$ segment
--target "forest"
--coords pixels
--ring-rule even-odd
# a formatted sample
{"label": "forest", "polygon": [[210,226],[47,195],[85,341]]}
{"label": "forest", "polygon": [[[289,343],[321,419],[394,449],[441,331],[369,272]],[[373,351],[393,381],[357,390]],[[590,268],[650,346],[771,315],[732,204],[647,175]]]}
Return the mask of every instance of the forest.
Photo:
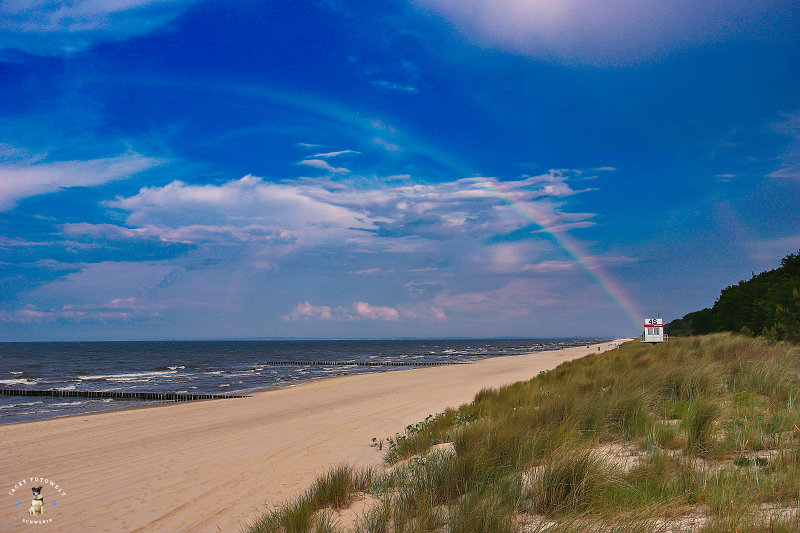
{"label": "forest", "polygon": [[709,333],[726,331],[746,334],[751,336],[760,335],[776,340],[800,341],[800,250],[783,258],[780,267],[753,276],[748,280],[741,281],[722,290],[720,295],[712,307],[689,313],[679,319],[674,320],[665,326],[666,333],[676,336],[699,335]]}

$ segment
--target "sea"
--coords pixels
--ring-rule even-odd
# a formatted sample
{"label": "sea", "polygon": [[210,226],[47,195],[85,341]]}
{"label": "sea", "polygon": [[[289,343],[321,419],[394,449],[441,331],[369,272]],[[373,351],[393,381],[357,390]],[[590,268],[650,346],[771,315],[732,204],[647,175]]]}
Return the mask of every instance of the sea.
{"label": "sea", "polygon": [[[599,343],[607,339],[444,339],[440,340],[325,340],[70,342],[0,343],[0,389],[33,390],[143,392],[202,394],[246,394],[255,391],[295,385],[302,382],[332,376],[393,371],[433,363],[467,363],[481,359],[522,354]],[[157,401],[131,399],[0,395],[0,425],[107,410],[151,405]]]}

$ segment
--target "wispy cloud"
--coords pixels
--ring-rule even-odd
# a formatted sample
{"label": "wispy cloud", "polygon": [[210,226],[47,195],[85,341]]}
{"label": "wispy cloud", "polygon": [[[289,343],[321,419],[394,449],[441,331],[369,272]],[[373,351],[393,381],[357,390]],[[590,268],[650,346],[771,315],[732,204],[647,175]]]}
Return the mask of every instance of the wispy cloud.
{"label": "wispy cloud", "polygon": [[761,239],[750,242],[751,257],[761,261],[775,261],[783,257],[788,253],[796,253],[800,248],[800,232],[783,237],[766,240]]}
{"label": "wispy cloud", "polygon": [[199,225],[190,225],[176,228],[148,225],[136,228],[130,228],[107,224],[69,223],[64,225],[64,234],[71,236],[86,236],[111,240],[128,240],[132,239],[153,240],[170,243],[190,244],[211,243],[222,245],[230,245],[248,243],[293,244],[297,239],[296,235],[290,232],[273,227],[261,225],[248,225],[240,227],[225,225],[221,226]]}
{"label": "wispy cloud", "polygon": [[420,8],[441,14],[456,25],[471,39],[548,59],[556,58],[562,61],[596,64],[616,64],[647,60],[698,44],[748,37],[762,38],[766,35],[778,35],[792,31],[790,20],[785,20],[778,14],[790,9],[790,2],[783,0],[758,0],[751,2],[731,2],[715,0],[700,3],[689,0],[675,0],[666,4],[644,0],[616,0],[601,2],[582,0],[555,2],[548,0],[464,0],[457,2],[446,0],[414,0]]}
{"label": "wispy cloud", "polygon": [[0,165],[0,210],[9,210],[19,199],[77,186],[94,186],[116,180],[122,179],[162,163],[159,159],[149,158],[133,152],[114,157],[81,161],[62,161],[23,163]]}
{"label": "wispy cloud", "polygon": [[73,322],[78,321],[95,321],[124,320],[144,315],[151,316],[158,316],[161,306],[153,306],[147,305],[136,297],[116,298],[105,304],[97,305],[80,304],[80,305],[67,304],[58,309],[44,309],[31,305],[11,311],[0,311],[0,323],[37,324],[61,320]]}
{"label": "wispy cloud", "polygon": [[370,84],[376,87],[408,94],[415,94],[419,92],[417,88],[412,86],[402,85],[382,79],[370,81]]}
{"label": "wispy cloud", "polygon": [[446,310],[451,309],[455,312],[460,312],[514,316],[521,316],[531,314],[532,309],[559,305],[570,300],[565,293],[560,293],[547,282],[533,283],[528,280],[515,279],[498,288],[482,291],[475,291],[455,293],[451,291],[444,291],[437,295],[434,300],[435,305]]}
{"label": "wispy cloud", "polygon": [[401,147],[384,139],[380,137],[374,137],[373,142],[379,146],[380,146],[388,151],[395,152],[403,151]]}
{"label": "wispy cloud", "polygon": [[194,0],[182,0],[167,2],[163,0],[82,0],[70,1],[15,0],[0,3],[0,49],[15,49],[38,55],[60,55],[81,51],[98,42],[121,40],[155,31],[180,15]]}
{"label": "wispy cloud", "polygon": [[371,120],[371,126],[376,129],[387,131],[391,133],[397,133],[397,129],[379,119]]}
{"label": "wispy cloud", "polygon": [[360,275],[372,275],[385,274],[395,272],[392,270],[386,270],[379,268],[370,268],[368,269],[364,269],[350,272],[351,274]]}
{"label": "wispy cloud", "polygon": [[337,174],[345,174],[350,172],[350,170],[346,168],[336,167],[331,166],[326,160],[320,159],[301,160],[298,164],[303,165],[322,170],[332,173]]}
{"label": "wispy cloud", "polygon": [[776,178],[789,178],[800,179],[800,111],[795,113],[785,115],[783,120],[773,125],[774,130],[788,137],[789,141],[789,145],[781,157],[782,167],[768,174],[767,177]]}
{"label": "wispy cloud", "polygon": [[348,149],[348,150],[335,151],[331,152],[322,153],[318,153],[311,157],[318,158],[330,158],[337,157],[342,155],[351,154],[360,154],[361,152]]}

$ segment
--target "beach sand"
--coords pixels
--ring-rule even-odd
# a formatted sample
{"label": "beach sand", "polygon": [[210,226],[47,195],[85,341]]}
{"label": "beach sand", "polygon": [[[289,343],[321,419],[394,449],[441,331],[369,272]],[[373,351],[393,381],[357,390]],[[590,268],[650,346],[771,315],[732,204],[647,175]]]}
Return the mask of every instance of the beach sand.
{"label": "beach sand", "polygon": [[[307,488],[314,479],[334,464],[381,465],[383,454],[370,446],[372,437],[383,438],[444,409],[469,402],[480,389],[528,379],[567,360],[609,349],[609,343],[484,360],[466,364],[332,378],[254,394],[249,398],[181,403],[0,426],[0,488],[4,493],[0,516],[0,531],[197,532],[234,532],[253,520],[270,505],[286,501]],[[64,494],[48,485],[43,488],[45,515],[30,518],[31,487],[47,483],[30,481],[31,476],[57,483]],[[52,519],[52,523],[36,525],[22,522],[31,519]],[[9,494],[22,479],[27,482]]]}

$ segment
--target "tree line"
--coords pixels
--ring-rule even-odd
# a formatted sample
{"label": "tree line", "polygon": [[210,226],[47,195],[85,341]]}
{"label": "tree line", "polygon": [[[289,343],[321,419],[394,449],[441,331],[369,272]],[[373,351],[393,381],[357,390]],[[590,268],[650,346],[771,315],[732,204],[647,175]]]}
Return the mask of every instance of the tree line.
{"label": "tree line", "polygon": [[800,341],[800,249],[797,254],[790,254],[781,260],[781,267],[761,273],[722,290],[720,295],[712,307],[689,313],[682,318],[674,320],[665,326],[666,333],[677,336],[696,335],[724,331],[738,332],[749,335],[761,335],[776,340]]}

